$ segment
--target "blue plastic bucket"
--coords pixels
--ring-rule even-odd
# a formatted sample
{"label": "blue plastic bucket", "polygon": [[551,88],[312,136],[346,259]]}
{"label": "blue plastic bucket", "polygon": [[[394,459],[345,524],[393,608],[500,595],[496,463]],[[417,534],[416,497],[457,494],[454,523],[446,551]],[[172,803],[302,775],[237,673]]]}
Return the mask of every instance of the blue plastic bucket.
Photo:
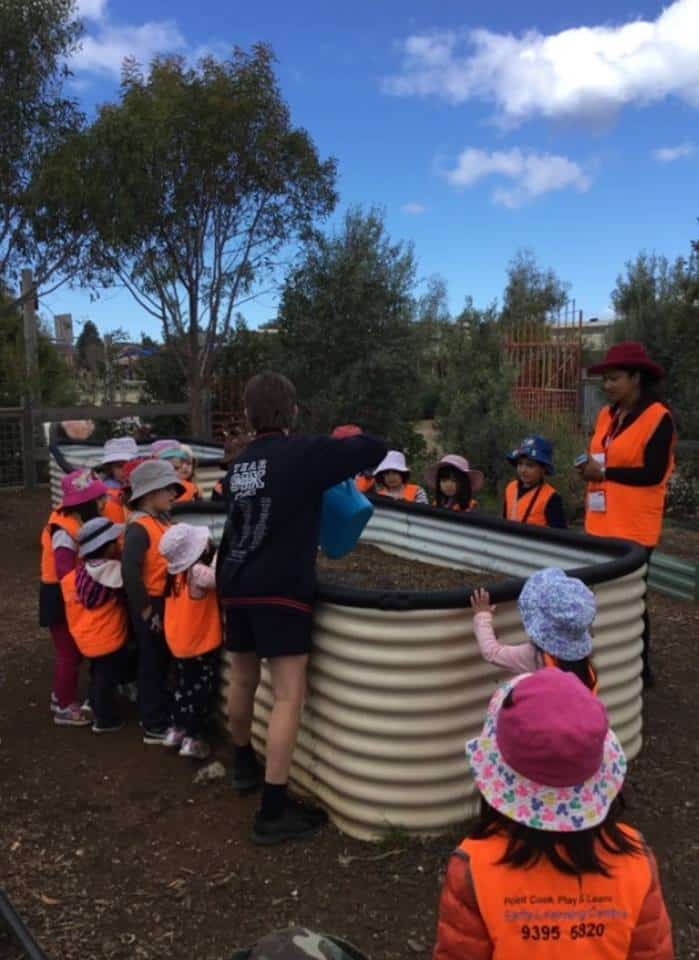
{"label": "blue plastic bucket", "polygon": [[373,513],[373,506],[365,496],[358,491],[353,481],[349,479],[325,491],[323,497],[320,530],[320,547],[329,558],[339,558],[350,552],[354,548]]}

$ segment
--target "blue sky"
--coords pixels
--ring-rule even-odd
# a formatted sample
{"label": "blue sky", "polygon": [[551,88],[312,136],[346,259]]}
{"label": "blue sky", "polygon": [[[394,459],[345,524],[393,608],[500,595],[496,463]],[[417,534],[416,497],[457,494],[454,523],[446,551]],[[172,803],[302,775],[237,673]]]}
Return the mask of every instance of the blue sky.
{"label": "blue sky", "polygon": [[[223,55],[234,44],[247,48],[257,40],[269,42],[277,55],[279,80],[294,122],[309,129],[322,155],[338,157],[340,204],[330,226],[350,204],[382,206],[391,238],[414,242],[421,281],[436,273],[447,281],[452,311],[457,312],[468,294],[481,306],[502,294],[507,261],[524,246],[571,284],[571,293],[586,317],[608,315],[610,290],[625,261],[644,248],[674,257],[687,251],[690,239],[699,236],[699,1],[594,0],[574,5],[544,0],[474,4],[444,0],[435,5],[411,0],[356,1],[348,5],[307,0],[223,4],[214,0],[77,0],[88,32],[81,52],[73,59],[74,89],[87,110],[116,95],[121,58],[132,53],[145,64],[157,52],[177,51],[195,58],[202,50]],[[120,325],[136,336],[142,330],[158,335],[157,327],[125,293],[110,291],[93,304],[86,292],[64,289],[41,302],[45,312],[72,312],[77,326],[90,317],[103,332]],[[252,326],[276,315],[276,294],[268,291],[242,311]]]}

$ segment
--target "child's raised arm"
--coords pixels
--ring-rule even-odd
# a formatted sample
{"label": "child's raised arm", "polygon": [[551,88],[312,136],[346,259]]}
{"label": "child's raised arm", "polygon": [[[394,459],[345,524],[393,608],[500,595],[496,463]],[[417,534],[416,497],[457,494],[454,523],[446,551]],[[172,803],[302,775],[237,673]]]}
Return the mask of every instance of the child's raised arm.
{"label": "child's raised arm", "polygon": [[493,628],[493,614],[496,608],[490,602],[490,595],[486,589],[475,589],[471,597],[471,604],[474,614],[474,632],[481,654],[485,660],[516,674],[534,672],[538,666],[535,648],[529,642],[513,645],[499,644]]}

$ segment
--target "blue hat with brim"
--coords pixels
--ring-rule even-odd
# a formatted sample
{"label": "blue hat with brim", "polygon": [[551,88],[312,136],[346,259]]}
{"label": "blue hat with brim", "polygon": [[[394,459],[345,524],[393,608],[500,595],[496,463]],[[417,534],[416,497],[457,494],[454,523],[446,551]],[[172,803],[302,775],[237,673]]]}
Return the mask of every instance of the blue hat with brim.
{"label": "blue hat with brim", "polygon": [[538,571],[527,579],[518,599],[518,606],[525,632],[535,645],[559,660],[572,661],[582,660],[590,655],[592,648],[590,629],[596,614],[596,602],[594,594],[581,580],[569,576],[560,568],[547,568]]}
{"label": "blue hat with brim", "polygon": [[516,464],[519,458],[526,457],[535,461],[545,467],[545,470],[548,475],[554,475],[553,454],[553,445],[550,441],[538,435],[534,435],[524,439],[519,446],[506,455],[506,459],[512,464]]}

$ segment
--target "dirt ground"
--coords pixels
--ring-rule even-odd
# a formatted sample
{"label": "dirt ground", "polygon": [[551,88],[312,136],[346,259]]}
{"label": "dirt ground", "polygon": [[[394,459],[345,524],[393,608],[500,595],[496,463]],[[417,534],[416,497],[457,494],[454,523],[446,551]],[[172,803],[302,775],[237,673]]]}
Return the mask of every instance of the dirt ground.
{"label": "dirt ground", "polygon": [[[0,562],[0,622],[2,626],[0,669],[0,882],[51,960],[157,960],[227,960],[234,948],[251,942],[270,929],[300,923],[348,936],[374,960],[429,959],[442,874],[448,855],[465,831],[422,842],[394,832],[378,847],[349,839],[330,827],[311,842],[264,851],[250,844],[249,826],[256,799],[233,797],[224,781],[206,786],[193,785],[194,765],[140,742],[134,720],[119,734],[98,739],[87,730],[59,728],[50,723],[48,710],[51,658],[48,636],[36,626],[37,535],[47,512],[47,492],[34,495],[0,493],[0,528],[4,534]],[[657,853],[673,923],[678,960],[699,958],[695,889],[699,846],[699,780],[696,773],[699,608],[652,596],[658,687],[647,696],[645,746],[629,777],[630,819],[641,828]],[[21,951],[0,926],[0,959],[20,958]],[[228,762],[225,743],[219,742],[216,758]]]}

